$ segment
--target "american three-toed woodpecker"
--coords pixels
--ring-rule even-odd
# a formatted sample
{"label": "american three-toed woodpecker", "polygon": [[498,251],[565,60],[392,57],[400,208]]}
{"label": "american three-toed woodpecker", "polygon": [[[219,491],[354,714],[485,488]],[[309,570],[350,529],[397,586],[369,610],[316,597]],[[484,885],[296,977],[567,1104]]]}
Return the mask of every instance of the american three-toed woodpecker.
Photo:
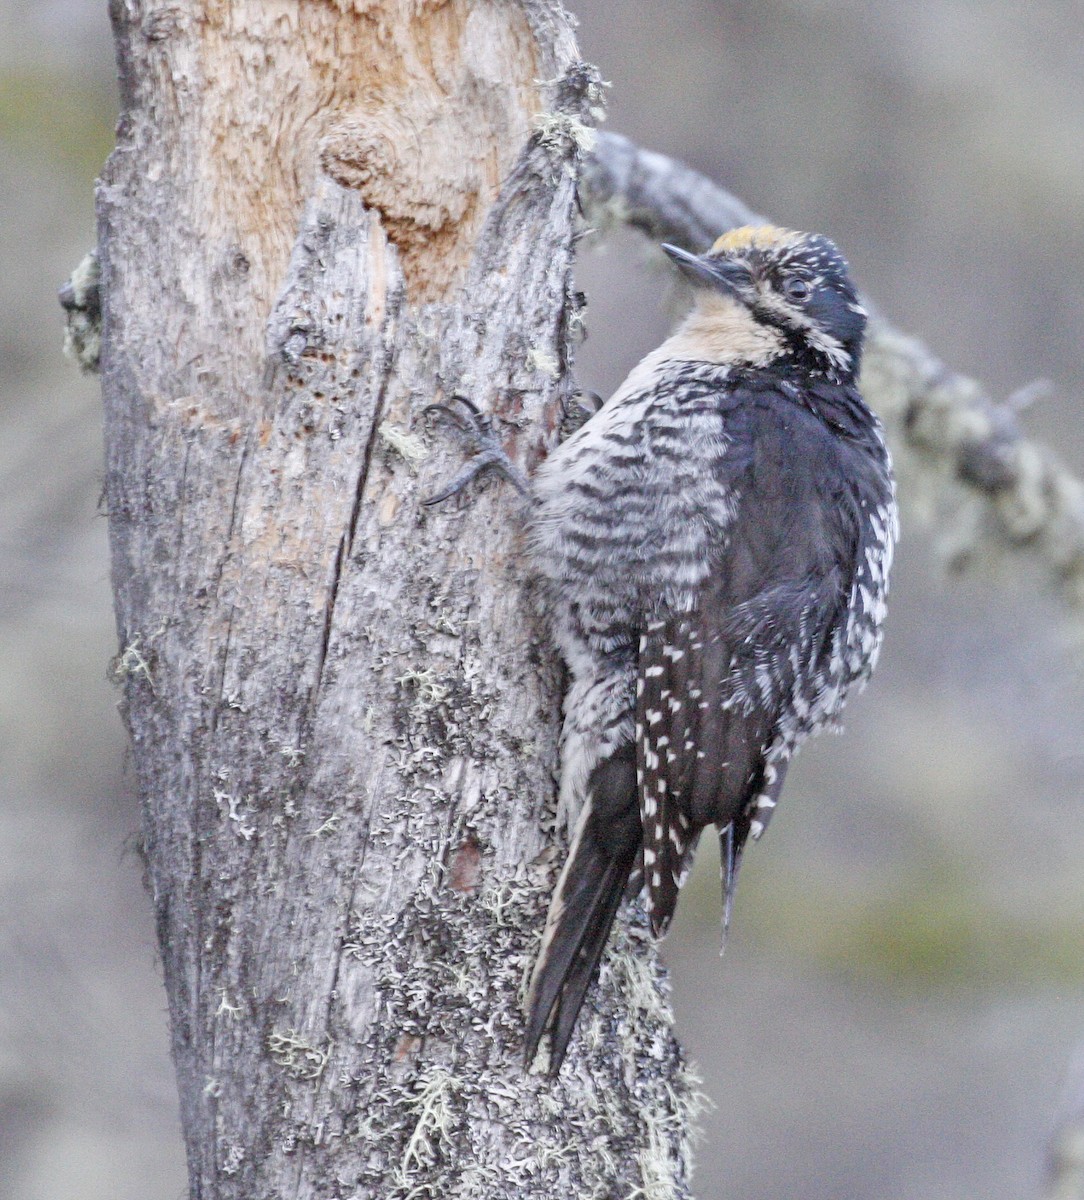
{"label": "american three-toed woodpecker", "polygon": [[695,307],[676,333],[643,360],[602,408],[539,467],[532,480],[531,553],[548,595],[552,628],[571,675],[562,734],[561,808],[574,827],[571,849],[554,893],[528,999],[527,1061],[550,1030],[550,1070],[558,1070],[629,878],[640,870],[654,933],[666,931],[698,837],[715,824],[722,842],[725,923],[745,842],[762,834],[777,803],[788,761],[804,737],[836,721],[848,694],[867,680],[878,655],[897,520],[890,464],[879,423],[855,387],[866,320],[842,256],[828,238],[763,226],[731,230],[702,257],[664,246],[695,287]]}

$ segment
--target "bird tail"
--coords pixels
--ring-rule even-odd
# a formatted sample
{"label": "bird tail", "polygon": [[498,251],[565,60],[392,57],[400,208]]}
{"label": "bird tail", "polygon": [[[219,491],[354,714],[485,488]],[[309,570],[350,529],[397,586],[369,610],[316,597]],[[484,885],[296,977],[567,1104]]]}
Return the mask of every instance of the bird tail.
{"label": "bird tail", "polygon": [[784,761],[763,767],[758,787],[744,809],[724,827],[719,828],[721,855],[721,872],[723,892],[723,917],[720,955],[725,952],[739,870],[747,840],[751,835],[755,841],[764,831],[776,806],[785,778],[788,764]]}
{"label": "bird tail", "polygon": [[720,955],[724,954],[731,921],[732,910],[740,865],[748,831],[748,820],[739,831],[735,829],[736,820],[732,820],[720,831],[721,873],[723,893],[723,914],[720,950]]}
{"label": "bird tail", "polygon": [[549,1075],[556,1075],[563,1061],[584,997],[595,975],[640,846],[640,824],[635,799],[635,769],[632,754],[620,752],[594,771],[586,802],[575,831],[570,851],[551,901],[542,943],[529,988],[525,1059],[527,1066],[534,1060],[545,1032],[550,1031]]}

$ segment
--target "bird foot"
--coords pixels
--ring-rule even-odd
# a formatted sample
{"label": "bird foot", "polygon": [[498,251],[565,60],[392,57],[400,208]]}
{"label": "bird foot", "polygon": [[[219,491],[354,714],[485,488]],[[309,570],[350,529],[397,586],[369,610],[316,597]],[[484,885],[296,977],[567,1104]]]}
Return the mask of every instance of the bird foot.
{"label": "bird foot", "polygon": [[597,392],[582,390],[573,390],[565,393],[562,398],[559,432],[561,442],[566,441],[596,415],[604,402]]}
{"label": "bird foot", "polygon": [[527,477],[505,452],[494,430],[491,415],[482,411],[467,397],[457,394],[446,404],[435,404],[427,406],[423,413],[440,416],[454,426],[461,438],[473,452],[473,456],[459,473],[440,491],[422,501],[425,506],[434,506],[460,493],[473,479],[486,470],[494,470],[514,486],[523,497],[530,495]]}

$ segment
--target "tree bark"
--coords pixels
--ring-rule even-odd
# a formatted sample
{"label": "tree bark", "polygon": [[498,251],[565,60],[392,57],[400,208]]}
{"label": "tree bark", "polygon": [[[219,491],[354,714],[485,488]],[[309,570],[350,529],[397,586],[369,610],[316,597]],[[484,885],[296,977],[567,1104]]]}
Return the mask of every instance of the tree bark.
{"label": "tree bark", "polygon": [[98,191],[107,488],[120,651],[115,664],[144,804],[144,844],[158,927],[193,1197],[685,1197],[691,1087],[671,1032],[666,986],[639,913],[626,913],[568,1063],[556,1081],[522,1071],[522,993],[557,866],[552,828],[561,678],[520,567],[518,500],[502,485],[434,513],[419,505],[460,463],[424,430],[424,407],[459,392],[496,411],[508,451],[528,469],[551,443],[578,310],[570,282],[576,169],[600,95],[597,75],[578,61],[568,19],[557,0],[246,0],[112,1],[123,98],[117,144]]}

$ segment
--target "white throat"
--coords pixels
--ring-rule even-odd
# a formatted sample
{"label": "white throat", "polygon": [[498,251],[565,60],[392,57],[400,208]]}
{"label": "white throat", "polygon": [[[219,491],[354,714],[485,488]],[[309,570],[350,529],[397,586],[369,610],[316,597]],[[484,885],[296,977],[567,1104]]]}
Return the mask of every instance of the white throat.
{"label": "white throat", "polygon": [[725,364],[761,366],[778,356],[784,347],[784,339],[779,331],[756,321],[747,307],[739,302],[719,293],[704,293],[699,296],[691,313],[661,348],[669,358]]}

